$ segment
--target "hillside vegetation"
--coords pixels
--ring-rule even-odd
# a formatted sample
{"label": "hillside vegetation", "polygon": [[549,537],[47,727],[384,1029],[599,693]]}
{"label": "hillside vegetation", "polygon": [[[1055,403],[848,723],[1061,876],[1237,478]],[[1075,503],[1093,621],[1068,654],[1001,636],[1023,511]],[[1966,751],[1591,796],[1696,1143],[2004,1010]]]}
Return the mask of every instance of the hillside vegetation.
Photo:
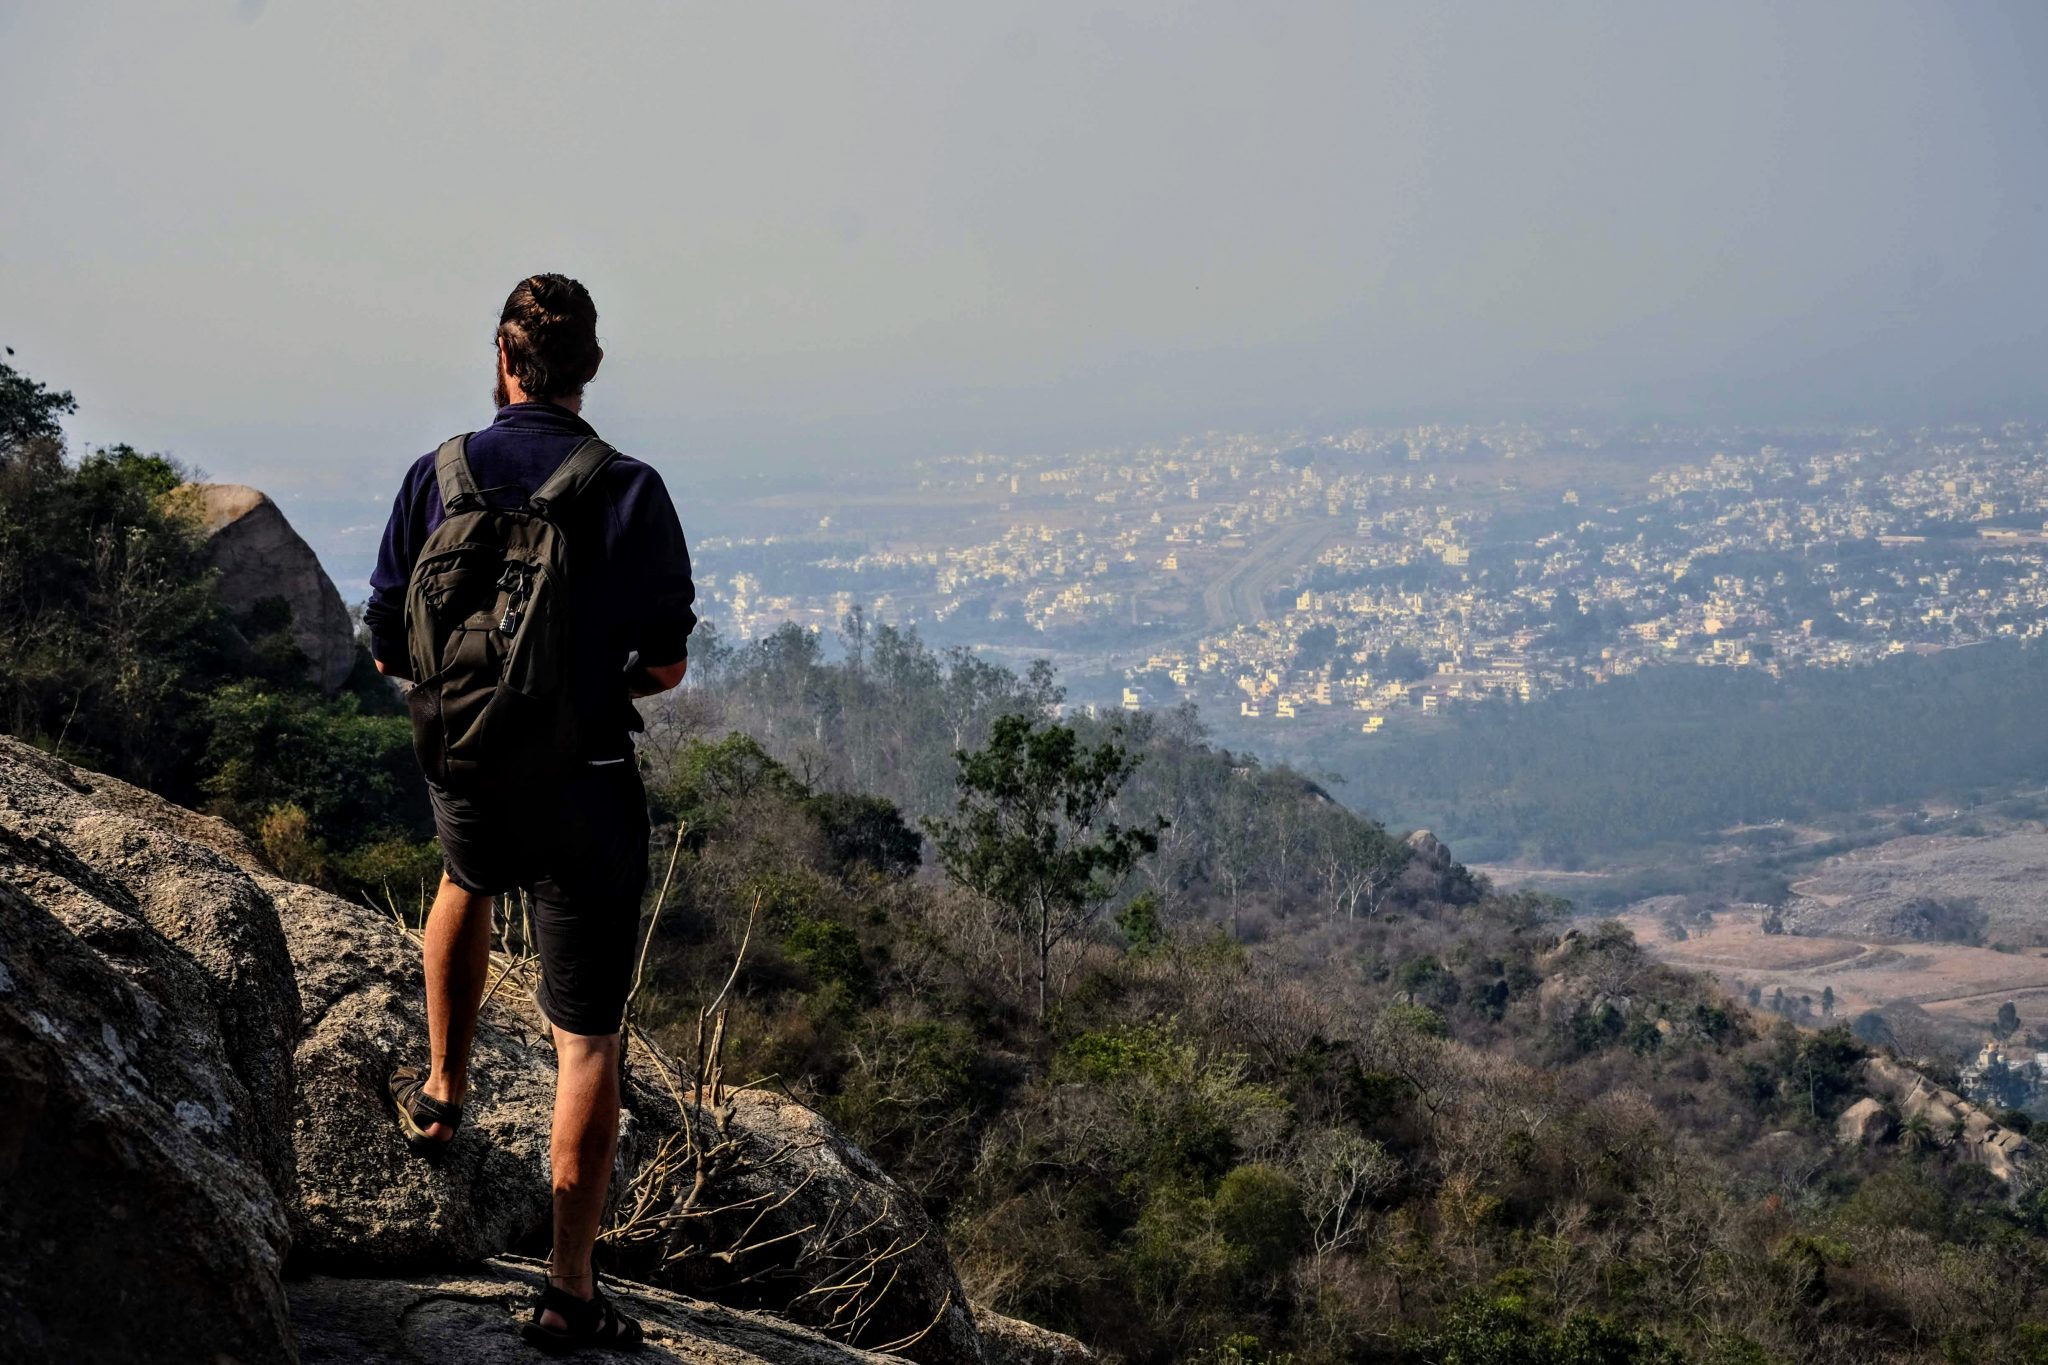
{"label": "hillside vegetation", "polygon": [[[1115,805],[1126,824],[1172,821],[1096,925],[1060,955],[1055,1006],[1040,1021],[1026,964],[1032,946],[987,898],[915,870],[911,810],[944,815],[950,798],[934,749],[983,743],[991,716],[1058,702],[1050,677],[1017,678],[886,630],[855,637],[836,664],[793,629],[742,647],[707,649],[699,685],[659,709],[647,743],[654,801],[682,842],[644,1017],[687,1034],[704,988],[747,946],[729,1047],[743,1070],[821,1107],[861,1140],[942,1218],[971,1292],[1136,1360],[1661,1361],[2036,1360],[2047,1346],[2039,1195],[2029,1170],[2010,1189],[1933,1139],[1882,1153],[1837,1146],[1832,1135],[1866,1048],[1841,1029],[1813,1033],[1734,1009],[1707,979],[1653,965],[1619,925],[1574,928],[1561,901],[1492,894],[1425,841],[1412,853],[1299,777],[1213,748],[1188,714],[1075,722],[1141,756]],[[859,770],[891,799],[845,792]]]}

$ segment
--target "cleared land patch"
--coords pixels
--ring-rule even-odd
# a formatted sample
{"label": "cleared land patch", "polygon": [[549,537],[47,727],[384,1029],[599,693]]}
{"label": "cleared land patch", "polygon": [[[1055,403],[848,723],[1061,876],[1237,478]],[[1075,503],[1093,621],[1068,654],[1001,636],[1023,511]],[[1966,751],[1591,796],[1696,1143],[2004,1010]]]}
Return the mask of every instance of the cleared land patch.
{"label": "cleared land patch", "polygon": [[1844,1018],[1897,1003],[1912,1003],[1962,1024],[1988,1027],[2004,1000],[2016,999],[2024,1017],[2048,1018],[2048,957],[2035,950],[2019,953],[1940,943],[1886,944],[1836,938],[1764,934],[1754,913],[1731,911],[1718,914],[1710,928],[1690,929],[1684,940],[1672,938],[1660,916],[1638,913],[1621,916],[1642,945],[1662,961],[1715,974],[1732,993],[1745,998],[1753,986],[1767,1002],[1781,988],[1789,999],[1811,997],[1818,1013],[1824,991],[1833,989],[1835,1018]]}
{"label": "cleared land patch", "polygon": [[1863,939],[1874,937],[1907,905],[1919,899],[1972,905],[1984,913],[1986,939],[2024,945],[2048,943],[2048,830],[2030,827],[1977,836],[1934,834],[1905,836],[1829,858],[1791,887],[1795,897],[1784,907],[1787,919],[1803,931]]}

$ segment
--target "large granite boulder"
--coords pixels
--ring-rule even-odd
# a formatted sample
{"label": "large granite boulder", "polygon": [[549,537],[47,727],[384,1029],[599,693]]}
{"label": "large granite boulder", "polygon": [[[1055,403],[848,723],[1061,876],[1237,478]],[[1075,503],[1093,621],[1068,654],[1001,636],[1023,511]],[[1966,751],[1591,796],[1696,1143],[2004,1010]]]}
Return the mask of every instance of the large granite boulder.
{"label": "large granite boulder", "polygon": [[[286,1201],[265,1173],[269,1150],[259,1104],[232,1063],[207,972],[145,919],[125,889],[53,844],[32,842],[0,824],[0,1306],[0,1359],[12,1361],[186,1361],[254,1364],[295,1359],[280,1272],[289,1247]],[[0,780],[20,774],[0,756]]]}
{"label": "large granite boulder", "polygon": [[1887,1140],[1893,1133],[1895,1126],[1891,1115],[1880,1101],[1866,1096],[1850,1106],[1837,1118],[1836,1131],[1838,1141],[1846,1146],[1876,1146]]}
{"label": "large granite boulder", "polygon": [[127,939],[144,927],[176,952],[193,984],[186,996],[169,1002],[183,1018],[219,1034],[234,1077],[247,1098],[235,1111],[274,1189],[289,1203],[294,1179],[289,1134],[292,1109],[291,1051],[299,1025],[299,1000],[293,967],[274,905],[239,859],[255,862],[245,842],[225,823],[196,815],[122,782],[73,767],[11,738],[0,736],[0,872],[82,935]]}
{"label": "large granite boulder", "polygon": [[510,1250],[545,1251],[550,1211],[548,1144],[554,1075],[552,1048],[538,1019],[512,1006],[507,982],[490,1001],[479,1024],[463,1128],[444,1160],[430,1165],[410,1156],[394,1126],[385,1092],[393,1067],[428,1060],[420,948],[390,916],[304,886],[267,876],[298,971],[304,1022],[294,1058],[298,1089],[292,1130],[300,1189],[297,1256],[306,1267],[357,1274],[464,1265]]}
{"label": "large granite boulder", "polygon": [[219,590],[223,600],[238,614],[245,614],[265,599],[281,598],[290,610],[293,641],[307,658],[311,679],[328,692],[338,691],[356,665],[357,647],[351,615],[317,558],[273,501],[261,491],[244,485],[206,483],[186,487],[196,515],[209,538],[212,561],[220,573]]}
{"label": "large granite boulder", "polygon": [[1402,841],[1416,864],[1433,873],[1441,873],[1449,870],[1453,862],[1451,851],[1440,839],[1427,829],[1418,829],[1407,835]]}
{"label": "large granite boulder", "polygon": [[[516,1333],[543,1281],[539,1265],[512,1260],[494,1260],[467,1270],[378,1278],[314,1277],[291,1288],[291,1308],[304,1365],[412,1365],[422,1361],[464,1362],[468,1365],[529,1365],[538,1358]],[[642,1323],[646,1344],[634,1355],[591,1358],[718,1365],[845,1365],[891,1359],[846,1346],[789,1323],[693,1300],[642,1285],[611,1283],[605,1287],[623,1311]]]}

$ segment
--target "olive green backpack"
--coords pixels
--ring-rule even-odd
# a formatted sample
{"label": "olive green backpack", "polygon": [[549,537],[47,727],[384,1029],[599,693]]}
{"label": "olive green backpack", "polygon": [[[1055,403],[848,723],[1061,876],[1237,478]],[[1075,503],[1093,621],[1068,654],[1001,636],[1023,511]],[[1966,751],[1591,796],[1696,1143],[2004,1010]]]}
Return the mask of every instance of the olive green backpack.
{"label": "olive green backpack", "polygon": [[485,504],[467,460],[465,434],[445,442],[436,454],[436,470],[445,518],[426,540],[410,576],[406,595],[409,653],[415,684],[408,696],[415,750],[428,780],[447,788],[470,789],[511,781],[545,779],[575,766],[582,758],[570,670],[573,633],[568,588],[573,564],[563,526],[565,513],[589,488],[617,453],[599,438],[586,438],[520,508],[497,508]]}

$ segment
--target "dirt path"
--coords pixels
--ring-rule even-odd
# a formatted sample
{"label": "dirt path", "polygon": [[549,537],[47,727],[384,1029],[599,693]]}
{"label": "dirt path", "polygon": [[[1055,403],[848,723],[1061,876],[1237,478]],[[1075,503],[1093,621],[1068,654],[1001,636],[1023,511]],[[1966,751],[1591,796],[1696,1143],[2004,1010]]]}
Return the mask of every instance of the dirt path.
{"label": "dirt path", "polygon": [[2031,984],[2016,984],[1992,990],[1968,992],[1950,995],[1916,996],[1905,997],[1907,1002],[1924,1007],[1967,1004],[1974,1001],[1997,999],[2007,999],[2038,991],[2048,991],[2048,981]]}

